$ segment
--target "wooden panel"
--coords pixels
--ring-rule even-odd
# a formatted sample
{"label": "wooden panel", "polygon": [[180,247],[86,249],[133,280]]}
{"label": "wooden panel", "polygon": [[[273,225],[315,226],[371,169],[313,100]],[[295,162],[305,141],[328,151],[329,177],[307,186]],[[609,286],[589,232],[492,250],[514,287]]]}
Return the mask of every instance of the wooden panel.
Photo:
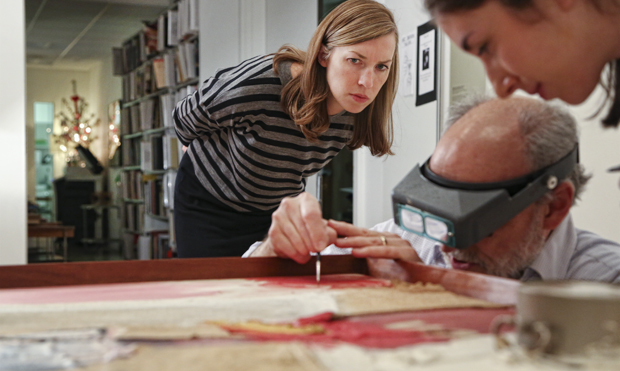
{"label": "wooden panel", "polygon": [[410,263],[385,259],[368,259],[369,273],[373,276],[381,278],[398,279],[409,282],[426,282],[439,284],[448,290],[458,294],[502,304],[513,305],[517,303],[517,293],[520,282],[516,280],[481,274],[449,269],[440,268],[417,263]]}
{"label": "wooden panel", "polygon": [[[0,288],[16,288],[107,283],[162,281],[225,278],[315,275],[314,258],[303,266],[291,260],[276,258],[235,258],[176,259],[170,260],[92,262],[68,263],[57,263],[17,266],[8,266],[0,267]],[[322,274],[355,273],[368,274],[366,260],[347,256],[323,256],[322,261]]]}
{"label": "wooden panel", "polygon": [[[20,266],[8,266],[0,267],[0,288],[17,288],[110,283],[229,278],[315,275],[314,258],[304,265],[298,264],[291,260],[276,258],[236,258],[174,259],[170,260],[93,262],[73,263],[55,263]],[[359,259],[346,254],[345,256],[322,256],[322,274],[354,273],[367,274],[384,279],[397,279],[409,282],[427,282],[440,284],[448,290],[463,295],[504,304],[515,304],[519,282],[515,280],[412,263],[398,262],[387,259]]]}

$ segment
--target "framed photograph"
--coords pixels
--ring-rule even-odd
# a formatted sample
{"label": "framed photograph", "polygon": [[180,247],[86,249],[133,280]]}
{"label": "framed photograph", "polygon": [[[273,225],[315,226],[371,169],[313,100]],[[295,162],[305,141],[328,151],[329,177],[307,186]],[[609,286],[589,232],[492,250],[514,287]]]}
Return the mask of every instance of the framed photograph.
{"label": "framed photograph", "polygon": [[418,106],[437,100],[437,44],[438,32],[436,26],[428,22],[417,27],[417,48],[416,99],[416,106]]}

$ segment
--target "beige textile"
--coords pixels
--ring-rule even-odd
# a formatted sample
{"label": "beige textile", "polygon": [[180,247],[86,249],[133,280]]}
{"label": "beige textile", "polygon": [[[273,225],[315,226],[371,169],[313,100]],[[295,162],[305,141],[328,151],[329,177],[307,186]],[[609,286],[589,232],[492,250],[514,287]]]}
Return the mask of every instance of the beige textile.
{"label": "beige textile", "polygon": [[120,340],[187,340],[203,338],[225,338],[232,337],[227,331],[216,325],[208,324],[201,324],[194,326],[175,326],[171,325],[165,326],[158,325],[144,326],[128,326],[119,330],[120,333],[114,337]]}
{"label": "beige textile", "polygon": [[[272,331],[280,333],[305,331],[316,332],[316,329],[282,328],[270,328],[266,325],[285,326],[298,319],[328,312],[338,316],[346,316],[446,308],[481,307],[502,307],[495,304],[454,294],[445,290],[440,285],[424,284],[413,284],[396,281],[390,287],[329,289],[326,285],[297,288],[261,285],[259,281],[243,280],[214,280],[203,282],[210,294],[203,296],[177,299],[136,301],[80,302],[63,304],[25,305],[0,305],[0,333],[7,335],[66,329],[101,328],[116,328],[125,329],[124,339],[169,339],[216,338],[229,337],[229,333],[216,325],[218,321],[237,325],[245,323],[264,324],[258,331]],[[193,291],[203,288],[196,282],[165,283],[184,290],[188,285]],[[225,288],[222,294],[217,293],[220,288]]]}
{"label": "beige textile", "polygon": [[156,346],[141,346],[132,358],[118,359],[106,364],[102,364],[78,369],[84,371],[168,371],[206,371],[210,370],[245,371],[251,370],[256,371],[325,371],[310,350],[302,344],[294,342],[282,343],[243,343],[234,344],[201,346],[194,345]]}
{"label": "beige textile", "polygon": [[336,300],[338,304],[338,315],[345,316],[350,316],[381,313],[403,311],[410,311],[455,308],[496,308],[504,306],[497,304],[455,294],[446,290],[439,285],[418,283],[413,284],[397,281],[390,288],[357,288],[338,291],[336,295]]}

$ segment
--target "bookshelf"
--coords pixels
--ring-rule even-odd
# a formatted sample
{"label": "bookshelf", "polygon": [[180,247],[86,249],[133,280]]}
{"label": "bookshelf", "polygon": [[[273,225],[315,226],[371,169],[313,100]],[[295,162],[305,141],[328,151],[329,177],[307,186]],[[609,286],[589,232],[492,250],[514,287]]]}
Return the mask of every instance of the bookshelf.
{"label": "bookshelf", "polygon": [[196,90],[199,82],[199,71],[198,0],[179,0],[161,13],[157,20],[143,23],[143,29],[113,50],[115,75],[122,77],[121,131],[121,150],[122,164],[121,183],[122,191],[121,214],[122,231],[126,249],[126,258],[153,259],[169,257],[175,249],[173,222],[173,190],[176,171],[183,153],[182,146],[175,134],[172,112],[177,102]]}

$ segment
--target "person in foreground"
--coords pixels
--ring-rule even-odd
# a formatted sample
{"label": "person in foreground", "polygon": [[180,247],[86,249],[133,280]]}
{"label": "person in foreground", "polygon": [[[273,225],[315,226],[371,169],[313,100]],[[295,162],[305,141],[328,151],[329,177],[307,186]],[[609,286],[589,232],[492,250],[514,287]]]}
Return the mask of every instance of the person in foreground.
{"label": "person in foreground", "polygon": [[[570,174],[555,187],[485,238],[465,249],[457,250],[405,231],[390,220],[368,230],[342,222],[323,220],[318,202],[309,193],[293,198],[285,199],[274,214],[268,237],[264,242],[252,246],[245,256],[277,256],[291,258],[300,263],[308,261],[311,252],[336,253],[350,253],[358,257],[391,258],[519,279],[523,281],[575,279],[620,282],[620,245],[573,226],[570,209],[582,191],[588,179],[581,165],[577,163]],[[506,181],[530,174],[557,162],[573,151],[578,142],[575,120],[563,110],[535,99],[515,97],[503,100],[477,98],[454,107],[445,133],[440,140],[430,160],[430,169],[439,176],[458,182],[483,183]]]}
{"label": "person in foreground", "polygon": [[[546,100],[558,98],[570,104],[580,104],[590,96],[599,82],[604,79],[603,85],[608,94],[607,116],[602,120],[604,126],[617,127],[620,120],[620,26],[620,0],[424,0],[425,5],[441,28],[453,42],[467,52],[480,58],[498,96],[505,97],[520,89],[532,94],[537,94]],[[609,74],[603,79],[601,75],[607,65]]]}

